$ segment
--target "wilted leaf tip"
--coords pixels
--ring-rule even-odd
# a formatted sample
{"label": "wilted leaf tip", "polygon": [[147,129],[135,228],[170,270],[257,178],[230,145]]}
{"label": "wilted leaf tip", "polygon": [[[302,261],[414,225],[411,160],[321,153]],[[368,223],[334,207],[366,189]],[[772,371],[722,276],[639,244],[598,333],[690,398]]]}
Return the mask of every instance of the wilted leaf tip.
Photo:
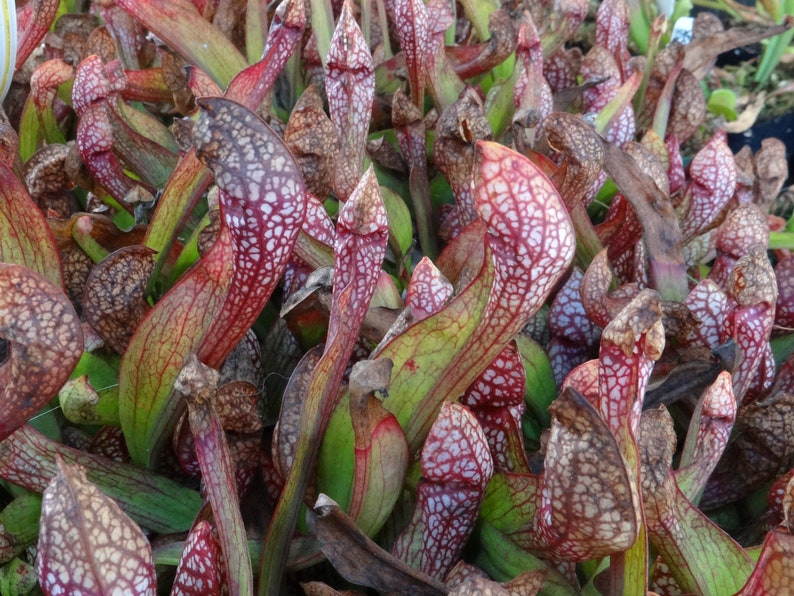
{"label": "wilted leaf tip", "polygon": [[634,351],[636,343],[644,336],[642,347],[645,356],[655,361],[660,357],[665,345],[664,331],[661,320],[662,314],[661,303],[655,291],[651,290],[644,290],[625,307],[606,328],[602,335],[602,341],[607,341],[619,347],[627,357]]}
{"label": "wilted leaf tip", "polygon": [[348,202],[355,202],[351,207],[341,209],[338,221],[338,225],[355,234],[363,236],[388,232],[388,221],[386,209],[380,194],[378,183],[372,166],[370,166],[364,174],[355,191]]}

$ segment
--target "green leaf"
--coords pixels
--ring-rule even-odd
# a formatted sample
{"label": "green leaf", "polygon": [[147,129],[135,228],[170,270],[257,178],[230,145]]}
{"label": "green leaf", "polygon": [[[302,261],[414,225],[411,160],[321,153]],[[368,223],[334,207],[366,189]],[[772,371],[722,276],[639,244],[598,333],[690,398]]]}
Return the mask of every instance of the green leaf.
{"label": "green leaf", "polygon": [[114,149],[125,159],[125,164],[144,180],[156,188],[163,188],[178,161],[178,148],[169,130],[153,116],[135,109],[117,97],[110,112],[113,129]]}
{"label": "green leaf", "polygon": [[754,563],[737,543],[690,502],[679,489],[670,466],[676,444],[673,421],[665,409],[646,411],[642,417],[639,442],[642,461],[642,493],[648,539],[665,560],[678,585],[684,592],[703,594],[734,594],[740,589],[752,572]]}
{"label": "green leaf", "polygon": [[557,395],[557,390],[552,370],[546,353],[538,343],[527,335],[520,334],[515,337],[518,349],[525,367],[526,375],[525,403],[527,407],[527,412],[542,426],[548,428],[551,419],[547,409]]}
{"label": "green leaf", "polygon": [[0,261],[22,265],[40,274],[57,287],[63,286],[59,253],[51,230],[42,212],[33,201],[25,187],[6,164],[0,162]]}
{"label": "green leaf", "polygon": [[349,515],[367,536],[374,536],[384,524],[401,493],[408,465],[408,447],[401,428],[395,417],[382,406],[374,392],[387,393],[393,363],[385,359],[359,361],[354,365],[350,377],[350,410],[354,424],[356,465],[352,499]]}
{"label": "green leaf", "polygon": [[0,478],[35,492],[43,492],[52,478],[57,473],[56,458],[84,467],[90,481],[98,485],[103,492],[122,504],[125,512],[143,526],[161,533],[180,532],[189,529],[201,504],[201,498],[199,494],[177,482],[130,465],[117,462],[68,447],[50,439],[28,426],[23,426],[0,444]]}
{"label": "green leaf", "polygon": [[177,284],[160,300],[139,325],[122,359],[119,375],[119,416],[132,460],[139,465],[149,467],[154,464],[168,432],[176,422],[175,417],[180,405],[178,396],[173,394],[173,384],[188,358],[198,347],[223,302],[232,272],[231,240],[225,226],[211,251]]}
{"label": "green leaf", "polygon": [[219,30],[203,19],[192,3],[187,0],[120,0],[116,3],[132,16],[164,41],[166,45],[180,53],[190,63],[195,64],[205,72],[222,88],[226,88],[233,77],[247,66],[246,60],[228,39]]}
{"label": "green leaf", "polygon": [[[794,37],[794,29],[790,29],[772,38],[768,43],[763,53],[757,70],[754,77],[754,81],[761,87],[765,85],[780,62],[781,59],[788,49],[791,42]],[[794,14],[794,2],[791,0],[784,0],[783,12],[789,15]]]}
{"label": "green leaf", "polygon": [[509,581],[526,571],[543,570],[547,572],[546,582],[541,593],[547,596],[573,596],[579,592],[570,583],[565,580],[559,572],[553,569],[540,559],[518,546],[503,533],[487,522],[481,521],[477,535],[480,546],[477,550],[474,563],[482,568],[493,578],[498,581]]}
{"label": "green leaf", "polygon": [[[418,450],[444,398],[443,392],[446,388],[445,375],[470,376],[472,382],[479,372],[473,375],[471,370],[459,371],[453,366],[456,360],[471,341],[488,303],[494,276],[494,267],[487,245],[476,279],[446,305],[444,309],[412,326],[385,347],[378,355],[391,359],[394,364],[391,393],[384,401],[384,406],[395,414],[404,430],[412,453]],[[478,225],[479,231],[473,230],[475,237],[480,235],[485,231]]]}
{"label": "green leaf", "polygon": [[389,224],[389,245],[398,262],[410,251],[413,240],[413,229],[411,221],[410,211],[401,197],[390,189],[385,187],[381,187],[381,192],[387,212]]}
{"label": "green leaf", "polygon": [[7,93],[10,87],[15,68],[17,48],[17,31],[16,8],[15,4],[9,0],[4,0],[0,5],[0,11],[2,11],[2,17],[0,20],[0,30],[2,34],[0,37],[3,41],[4,46],[2,51],[0,51],[0,103],[4,100]]}
{"label": "green leaf", "polygon": [[541,484],[541,478],[533,474],[511,474],[499,473],[494,475],[487,489],[481,508],[481,517],[496,530],[508,534],[519,532],[530,527],[539,503]]}
{"label": "green leaf", "polygon": [[724,116],[728,122],[735,121],[737,117],[736,108],[736,95],[733,90],[725,88],[713,90],[708,99],[707,106],[708,110],[714,114]]}
{"label": "green leaf", "polygon": [[[197,158],[194,150],[190,150],[177,164],[168,181],[158,202],[157,209],[146,233],[145,244],[159,254],[155,273],[164,267],[178,231],[212,181],[212,174]],[[154,273],[148,292],[152,294],[152,282],[158,277]]]}
{"label": "green leaf", "polygon": [[15,499],[4,508],[0,515],[0,522],[7,532],[13,539],[15,544],[29,545],[34,543],[39,532],[39,519],[41,512],[41,496],[33,493],[25,493]]}
{"label": "green leaf", "polygon": [[97,390],[89,382],[86,375],[68,380],[61,389],[58,394],[60,406],[64,416],[71,422],[75,424],[108,425],[119,425],[118,390],[117,384],[103,390]]}
{"label": "green leaf", "polygon": [[31,95],[28,95],[20,118],[19,129],[19,154],[22,161],[27,162],[36,152],[43,137],[43,130]]}
{"label": "green leaf", "polygon": [[21,596],[34,593],[35,588],[38,584],[35,567],[24,562],[17,557],[0,569],[0,592],[5,596]]}

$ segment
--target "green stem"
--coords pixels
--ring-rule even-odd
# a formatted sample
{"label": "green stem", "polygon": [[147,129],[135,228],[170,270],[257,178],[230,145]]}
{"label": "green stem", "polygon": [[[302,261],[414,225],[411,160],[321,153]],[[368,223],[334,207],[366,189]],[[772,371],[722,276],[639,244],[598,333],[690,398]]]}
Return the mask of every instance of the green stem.
{"label": "green stem", "polygon": [[104,258],[108,256],[109,252],[96,241],[91,235],[92,224],[91,219],[87,216],[80,216],[74,224],[72,231],[72,236],[75,241],[86,254],[96,263],[101,262]]}
{"label": "green stem", "polygon": [[253,64],[260,60],[262,56],[268,31],[266,3],[259,0],[253,0],[247,3],[246,14],[246,56],[249,64]]}
{"label": "green stem", "polygon": [[641,594],[647,592],[647,539],[644,525],[641,525],[639,535],[636,542],[629,550],[610,555],[610,570],[611,588],[610,593],[617,594]]}
{"label": "green stem", "polygon": [[[383,0],[375,0],[377,3],[378,23],[382,31],[389,31],[389,27],[385,5]],[[394,54],[390,43],[389,36],[385,35],[382,41],[383,54],[385,59],[389,59],[393,57]],[[454,24],[452,26],[454,29]]]}
{"label": "green stem", "polygon": [[650,35],[650,20],[642,9],[631,10],[630,17],[630,38],[636,45],[640,54],[646,54],[648,47],[648,42]]}
{"label": "green stem", "polygon": [[[513,95],[519,71],[519,68],[513,68],[515,64],[515,54],[512,54],[499,68],[503,65],[509,63],[512,69],[497,90],[492,102],[487,105],[486,117],[487,117],[495,138],[500,138],[509,125],[514,114]],[[496,73],[496,69],[492,72]]]}
{"label": "green stem", "polygon": [[478,37],[483,41],[489,39],[490,35],[488,24],[489,16],[496,10],[500,8],[500,3],[495,0],[463,0],[462,3],[466,15],[471,22]]}
{"label": "green stem", "polygon": [[639,88],[634,97],[634,107],[635,113],[639,114],[643,104],[646,91],[653,67],[653,64],[657,54],[664,29],[663,24],[666,22],[662,19],[656,18],[651,26],[648,41],[648,46],[646,54],[646,63]]}
{"label": "green stem", "polygon": [[277,596],[282,593],[282,579],[286,566],[290,540],[294,531],[311,475],[335,400],[349,354],[344,359],[337,344],[333,344],[323,355],[315,370],[301,414],[300,424],[294,458],[273,516],[263,547],[259,570],[259,596]]}
{"label": "green stem", "polygon": [[596,118],[594,126],[602,135],[606,134],[615,122],[618,117],[622,114],[625,108],[631,106],[631,102],[637,91],[641,83],[641,79],[639,73],[635,71],[620,87],[615,96],[601,111]]}
{"label": "green stem", "polygon": [[682,302],[687,296],[689,291],[685,265],[681,262],[667,261],[662,258],[649,258],[649,264],[651,277],[653,281],[653,286],[664,300]]}
{"label": "green stem", "polygon": [[410,191],[416,219],[420,244],[424,255],[434,260],[438,254],[438,248],[432,219],[433,215],[430,197],[430,192],[426,168],[422,167],[412,167],[409,176]]}
{"label": "green stem", "polygon": [[602,244],[596,233],[585,207],[581,201],[578,199],[576,205],[569,211],[576,234],[576,239],[577,245],[575,259],[576,265],[585,271],[593,259],[603,248]]}
{"label": "green stem", "polygon": [[[789,46],[794,35],[794,28],[787,31],[771,39],[770,39],[762,55],[760,63],[753,80],[760,86],[764,86],[768,81]],[[781,9],[781,14],[794,14],[794,0],[784,0]]]}
{"label": "green stem", "polygon": [[212,181],[212,173],[196,158],[195,151],[190,150],[177,165],[168,182],[160,199],[146,234],[145,245],[158,252],[154,270],[151,275],[146,292],[147,296],[153,296],[158,294],[161,273],[168,273],[169,259],[176,257],[170,253],[176,243],[178,233],[187,221],[201,197]]}
{"label": "green stem", "polygon": [[332,35],[335,28],[333,13],[330,0],[311,0],[311,15],[312,29],[316,37],[318,51],[324,68],[326,63],[328,54],[330,47]]}

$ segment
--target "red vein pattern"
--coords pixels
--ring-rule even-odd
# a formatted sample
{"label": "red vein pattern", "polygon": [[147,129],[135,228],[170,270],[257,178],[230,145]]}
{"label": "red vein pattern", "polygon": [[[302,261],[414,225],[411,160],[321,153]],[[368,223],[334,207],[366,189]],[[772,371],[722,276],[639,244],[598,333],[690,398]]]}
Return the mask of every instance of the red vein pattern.
{"label": "red vein pattern", "polygon": [[411,308],[415,321],[419,321],[440,310],[453,295],[453,286],[443,275],[429,258],[423,257],[414,269],[406,292],[405,305]]}
{"label": "red vein pattern", "polygon": [[82,468],[59,461],[59,471],[43,494],[36,567],[42,589],[47,596],[65,594],[136,594],[147,596],[156,594],[156,578],[151,547],[138,526],[122,512],[118,505],[88,481]]}
{"label": "red vein pattern", "polygon": [[431,429],[422,452],[421,460],[423,477],[417,490],[417,503],[412,519],[393,545],[392,552],[414,567],[438,579],[443,579],[455,563],[476,520],[483,495],[493,471],[493,465],[486,437],[473,415],[462,405],[446,402]]}
{"label": "red vein pattern", "polygon": [[732,198],[736,189],[737,177],[736,167],[732,152],[727,144],[727,134],[719,129],[710,140],[694,157],[689,167],[689,175],[691,180],[686,193],[689,204],[686,217],[681,218],[682,233],[685,239],[693,237],[703,232],[710,226]]}
{"label": "red vein pattern", "polygon": [[525,408],[524,399],[526,384],[526,372],[516,344],[513,340],[502,351],[469,387],[461,398],[461,403],[469,407],[479,422],[488,440],[496,471],[527,473],[529,468],[524,449],[521,426],[521,419]]}
{"label": "red vein pattern", "polygon": [[430,40],[430,29],[428,13],[428,8],[422,0],[388,0],[384,3],[390,20],[394,23],[398,39],[408,73],[412,99],[415,105],[421,106],[424,91],[427,68],[427,62],[431,55]]}
{"label": "red vein pattern", "polygon": [[306,201],[303,180],[297,165],[281,139],[259,118],[243,106],[221,98],[207,98],[199,102],[205,111],[194,132],[197,155],[213,172],[221,190],[219,194],[221,212],[231,234],[234,266],[233,276],[224,305],[208,331],[199,353],[200,360],[217,369],[249,329],[274,290],[289,261],[303,221]]}
{"label": "red vein pattern", "polygon": [[61,289],[37,273],[21,265],[0,263],[0,336],[8,342],[7,359],[0,364],[0,396],[3,406],[0,412],[0,440],[6,438],[40,410],[65,383],[83,352],[83,337],[79,319],[71,303]]}
{"label": "red vein pattern", "polygon": [[220,549],[209,522],[201,519],[191,530],[185,543],[172,587],[171,596],[217,596],[220,592],[221,585],[220,560]]}
{"label": "red vein pattern", "polygon": [[340,143],[335,180],[335,189],[339,200],[347,200],[361,177],[375,88],[374,67],[371,54],[361,31],[351,11],[349,4],[345,1],[336,29],[332,38],[326,66],[326,78],[325,82],[331,119],[336,127]]}

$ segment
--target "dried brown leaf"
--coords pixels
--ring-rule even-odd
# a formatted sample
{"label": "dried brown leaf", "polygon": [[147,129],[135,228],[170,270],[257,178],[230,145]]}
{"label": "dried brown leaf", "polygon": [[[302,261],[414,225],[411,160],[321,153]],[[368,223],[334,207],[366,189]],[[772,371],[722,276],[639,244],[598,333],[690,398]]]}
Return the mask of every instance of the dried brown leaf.
{"label": "dried brown leaf", "polygon": [[512,19],[505,10],[498,9],[488,15],[488,28],[491,35],[488,41],[481,44],[477,44],[446,46],[446,54],[449,62],[461,79],[468,79],[487,72],[500,64],[516,50],[516,33]]}
{"label": "dried brown leaf", "polygon": [[756,246],[750,247],[747,254],[739,259],[733,269],[731,279],[730,294],[737,302],[740,307],[747,307],[757,305],[773,306],[777,299],[777,284],[773,269],[770,263],[764,246]]}
{"label": "dried brown leaf", "polygon": [[696,40],[686,46],[683,67],[693,73],[697,80],[702,80],[711,68],[714,59],[720,54],[782,33],[794,26],[794,18],[787,17],[782,24],[763,27],[735,27],[728,30],[715,32],[710,35],[706,35]]}
{"label": "dried brown leaf", "polygon": [[353,583],[383,591],[405,594],[435,596],[447,594],[449,591],[444,584],[417,570],[385,551],[364,535],[334,501],[321,493],[314,507],[315,516],[309,517],[309,526],[316,536],[322,550],[325,555],[343,577]]}
{"label": "dried brown leaf", "polygon": [[632,485],[628,470],[615,438],[594,406],[578,391],[568,387],[550,408],[553,419],[551,434],[547,448],[543,487],[539,508],[536,514],[537,527],[529,544],[533,548],[556,560],[585,560],[628,549],[635,540],[638,532],[639,510],[638,496]]}
{"label": "dried brown leaf", "polygon": [[9,167],[13,167],[19,147],[19,140],[17,132],[11,124],[4,110],[0,105],[0,162]]}
{"label": "dried brown leaf", "polygon": [[758,185],[756,202],[763,206],[776,199],[789,175],[789,167],[786,158],[786,146],[779,138],[766,138],[761,141],[761,147],[757,152],[754,159]]}
{"label": "dried brown leaf", "polygon": [[510,596],[511,592],[497,582],[486,578],[474,576],[467,579],[460,585],[450,592],[450,596]]}
{"label": "dried brown leaf", "polygon": [[589,318],[597,325],[605,328],[614,315],[605,302],[614,278],[609,262],[607,250],[603,249],[595,256],[585,272],[581,282],[581,290],[582,302]]}
{"label": "dried brown leaf", "polygon": [[526,571],[520,574],[508,582],[502,584],[511,596],[532,596],[540,592],[546,583],[549,573],[547,569],[538,569],[536,570]]}
{"label": "dried brown leaf", "polygon": [[669,198],[664,192],[632,156],[611,143],[605,142],[605,169],[632,205],[643,227],[644,233],[644,245],[647,250],[651,272],[655,286],[665,299],[682,300],[686,297],[688,290],[685,265],[682,252],[682,237],[676,214]]}
{"label": "dried brown leaf", "polygon": [[103,62],[106,63],[116,59],[116,44],[108,28],[104,26],[100,26],[93,30],[86,40],[84,51],[85,55],[98,55]]}
{"label": "dried brown leaf", "polygon": [[220,370],[221,375],[220,384],[224,384],[238,381],[243,381],[256,387],[260,387],[264,379],[264,364],[259,340],[253,330],[249,330],[229,355]]}
{"label": "dried brown leaf", "polygon": [[460,216],[460,225],[465,225],[477,217],[470,183],[471,173],[474,168],[475,152],[475,145],[478,140],[489,139],[493,136],[490,126],[485,116],[483,104],[476,92],[468,87],[463,95],[440,115],[436,128],[436,138],[434,146],[434,163],[445,176],[451,185]]}
{"label": "dried brown leaf", "polygon": [[340,591],[336,590],[324,583],[319,581],[312,581],[310,582],[301,583],[301,587],[306,595],[307,596],[364,596],[364,592],[353,590],[348,590]]}
{"label": "dried brown leaf", "polygon": [[309,85],[293,109],[284,133],[284,141],[294,157],[303,175],[308,190],[321,199],[325,198],[331,190],[336,161],[338,140],[335,127],[323,109],[323,102],[316,85]]}
{"label": "dried brown leaf", "polygon": [[552,149],[558,152],[563,161],[553,180],[566,204],[570,207],[589,190],[602,170],[604,155],[604,149],[595,129],[584,121],[581,117],[563,112],[557,112],[548,116],[543,123],[548,142]]}
{"label": "dried brown leaf", "polygon": [[642,105],[637,115],[637,125],[640,130],[645,130],[651,128],[657,108],[670,78],[679,67],[683,59],[683,45],[676,43],[671,43],[661,50],[654,60],[648,80]]}
{"label": "dried brown leaf", "polygon": [[92,31],[100,25],[99,17],[94,14],[83,13],[79,14],[63,14],[57,20],[54,27],[54,33],[59,36],[63,44],[63,59],[70,64],[76,64],[92,52],[85,50],[86,42]]}
{"label": "dried brown leaf", "polygon": [[[713,382],[721,372],[731,371],[733,364],[733,356],[734,350],[727,348],[720,353],[713,352],[699,355],[687,352],[687,359],[673,368],[667,376],[648,387],[644,398],[643,409],[650,409],[663,403],[668,405],[682,399],[695,400]],[[736,347],[732,341],[729,348]]]}
{"label": "dried brown leaf", "polygon": [[581,284],[582,303],[588,316],[592,322],[603,328],[638,294],[639,288],[637,284],[624,284],[610,291],[614,279],[606,248],[596,255],[585,272]]}
{"label": "dried brown leaf", "polygon": [[45,146],[38,150],[24,165],[23,172],[25,183],[31,196],[43,210],[53,209],[62,217],[68,217],[72,212],[77,210],[75,201],[69,199],[66,193],[75,186],[65,168],[65,162],[70,149],[65,145],[53,143]]}
{"label": "dried brown leaf", "polygon": [[794,478],[791,478],[786,485],[782,502],[783,515],[786,528],[791,532],[792,528],[794,525]]}

